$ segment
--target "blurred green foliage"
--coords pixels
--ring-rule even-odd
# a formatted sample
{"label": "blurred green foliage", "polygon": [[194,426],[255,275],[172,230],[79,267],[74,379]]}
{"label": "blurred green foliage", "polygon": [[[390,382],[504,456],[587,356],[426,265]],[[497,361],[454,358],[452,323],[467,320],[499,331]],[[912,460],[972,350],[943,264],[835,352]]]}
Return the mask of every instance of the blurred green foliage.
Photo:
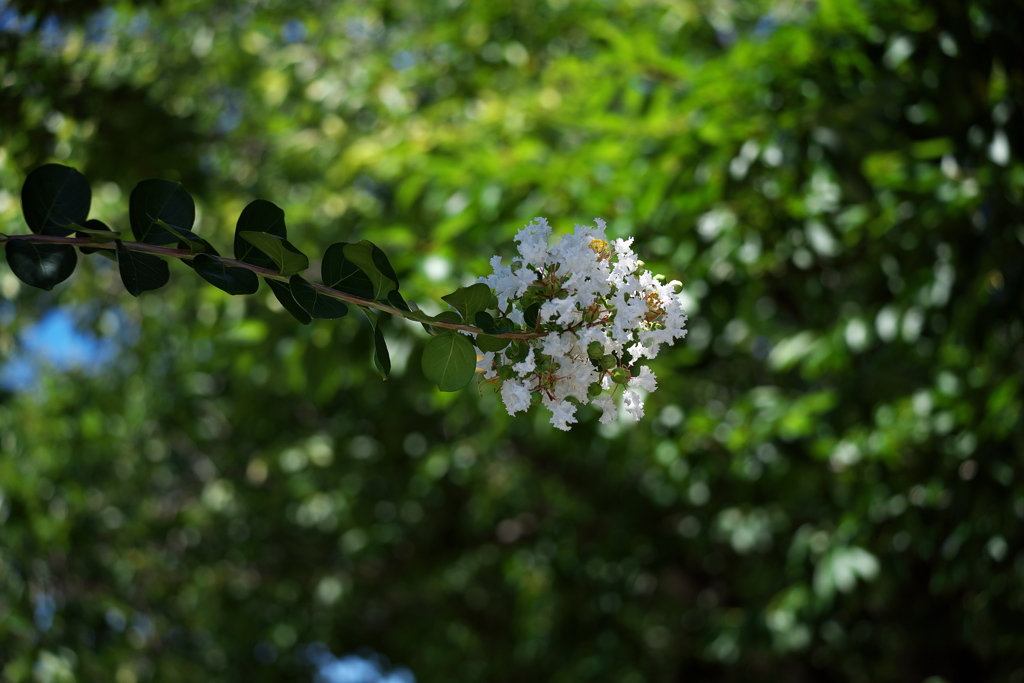
{"label": "blurred green foliage", "polygon": [[417,370],[425,338],[418,326],[391,321],[393,380],[381,382],[369,363],[373,331],[354,317],[299,326],[264,291],[253,300],[230,297],[178,268],[168,289],[130,301],[111,266],[96,258],[52,293],[27,290],[5,268],[0,274],[0,354],[10,358],[23,344],[22,331],[54,305],[75,313],[84,328],[124,343],[115,363],[88,371],[47,373],[33,390],[0,394],[0,676],[6,681],[272,681],[309,677],[301,646],[321,640],[338,654],[369,645],[429,681],[901,681],[1024,680],[1024,495],[1021,422],[1024,357],[1024,67],[1019,56],[1024,14],[1012,0],[631,1],[278,3],[109,2],[94,14],[54,1],[32,20],[37,2],[0,6],[0,231],[24,233],[17,193],[28,171],[47,160],[77,166],[94,182],[94,212],[125,230],[127,195],[136,181],[153,176],[182,181],[199,199],[196,231],[226,247],[242,205],[263,197],[285,208],[293,241],[312,255],[334,241],[369,238],[387,250],[408,292],[422,292],[421,306],[485,273],[490,255],[509,254],[517,227],[541,214],[563,229],[602,215],[618,236],[632,235],[652,270],[683,278],[692,334],[655,364],[660,384],[643,423],[597,426],[594,418],[562,435],[537,414],[508,418],[487,385],[452,396],[435,392]]}

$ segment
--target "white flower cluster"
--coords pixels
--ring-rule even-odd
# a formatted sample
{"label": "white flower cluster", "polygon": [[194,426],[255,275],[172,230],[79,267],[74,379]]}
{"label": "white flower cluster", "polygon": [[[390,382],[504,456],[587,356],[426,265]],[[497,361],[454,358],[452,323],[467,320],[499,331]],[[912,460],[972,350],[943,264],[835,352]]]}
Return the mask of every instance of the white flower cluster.
{"label": "white flower cluster", "polygon": [[642,358],[653,359],[663,345],[684,337],[686,318],[676,296],[680,282],[668,282],[646,270],[631,249],[633,239],[606,240],[604,220],[595,219],[596,227],[578,225],[549,248],[551,229],[544,218],[536,218],[516,235],[519,255],[506,267],[499,256],[492,258],[493,275],[479,279],[493,290],[502,316],[531,332],[543,335],[496,352],[484,353],[478,365],[486,380],[498,383],[503,401],[510,415],[541,402],[552,412],[551,423],[559,429],[568,430],[578,406],[591,403],[603,409],[601,423],[613,421],[619,413],[613,397],[621,390],[623,406],[636,421],[645,414],[640,390],[651,392],[657,388],[656,377],[648,367],[633,366]]}

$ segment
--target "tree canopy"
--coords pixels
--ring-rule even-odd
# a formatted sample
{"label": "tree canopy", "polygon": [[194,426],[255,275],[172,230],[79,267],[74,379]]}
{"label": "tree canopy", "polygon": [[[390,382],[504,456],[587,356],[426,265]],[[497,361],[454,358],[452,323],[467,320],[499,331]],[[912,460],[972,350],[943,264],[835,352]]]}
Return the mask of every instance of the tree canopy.
{"label": "tree canopy", "polygon": [[93,255],[51,292],[28,288],[0,264],[0,676],[4,680],[210,681],[308,679],[324,646],[339,655],[367,647],[429,681],[896,681],[1023,680],[1024,551],[1021,414],[1024,359],[1024,65],[1019,56],[1024,14],[1012,0],[635,1],[278,3],[263,1],[0,2],[0,233],[24,233],[20,189],[31,170],[50,162],[79,168],[90,182],[93,208],[115,230],[130,230],[129,196],[138,182],[157,177],[182,184],[195,198],[195,232],[215,244],[231,244],[238,215],[254,199],[282,207],[296,248],[319,256],[328,244],[369,239],[387,252],[404,291],[432,315],[446,308],[442,296],[487,274],[492,255],[510,256],[517,229],[543,215],[559,232],[601,216],[654,270],[680,280],[691,334],[652,363],[660,379],[645,421],[602,424],[586,410],[570,434],[552,429],[543,413],[509,416],[488,384],[441,393],[417,369],[429,338],[420,325],[382,317],[394,367],[383,382],[371,362],[376,328],[353,316],[298,325],[265,286],[253,297],[232,296],[179,268],[161,291],[126,297],[116,264]]}

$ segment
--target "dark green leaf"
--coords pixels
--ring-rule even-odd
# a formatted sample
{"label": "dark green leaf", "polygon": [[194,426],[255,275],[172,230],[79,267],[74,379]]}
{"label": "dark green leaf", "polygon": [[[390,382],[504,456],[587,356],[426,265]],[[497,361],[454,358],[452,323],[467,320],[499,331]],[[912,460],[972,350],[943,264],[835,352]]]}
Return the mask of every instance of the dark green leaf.
{"label": "dark green leaf", "polygon": [[[94,243],[108,243],[116,240],[121,233],[112,231],[108,226],[101,221],[94,219],[87,220],[84,226],[77,226],[75,234],[76,237],[87,237]],[[112,259],[116,257],[107,249],[103,249],[83,246],[78,248],[84,254],[98,253]]]}
{"label": "dark green leaf", "polygon": [[251,243],[242,238],[239,233],[244,232],[256,232],[265,233],[283,238],[287,237],[284,211],[271,202],[264,200],[255,200],[245,207],[237,221],[234,242],[234,253],[237,260],[264,268],[275,269],[277,265],[274,260]]}
{"label": "dark green leaf", "polygon": [[207,254],[198,254],[193,260],[192,264],[197,274],[211,284],[232,295],[247,294],[253,294],[258,290],[259,279],[256,274],[245,268],[225,264],[220,258]]}
{"label": "dark green leaf", "polygon": [[394,283],[396,289],[400,287],[398,277],[383,250],[367,240],[361,240],[360,244],[368,245],[371,249],[371,255],[373,262],[376,267],[383,275]]}
{"label": "dark green leaf", "polygon": [[422,368],[426,377],[437,384],[439,389],[447,392],[456,391],[466,386],[474,378],[476,367],[476,351],[469,338],[462,334],[452,331],[436,335],[427,342],[422,359]]}
{"label": "dark green leaf", "polygon": [[[477,312],[474,317],[475,324],[485,332],[499,334],[513,330],[513,324],[507,320],[496,322],[492,316],[485,312]],[[511,341],[512,339],[489,336],[486,334],[481,334],[476,337],[475,342],[477,347],[482,351],[498,351],[505,348]]]}
{"label": "dark green leaf", "polygon": [[442,299],[458,311],[466,321],[472,321],[475,313],[486,309],[491,297],[491,290],[486,284],[477,283],[468,287],[463,287],[450,294],[443,296]]}
{"label": "dark green leaf", "polygon": [[438,321],[459,324],[464,324],[464,322],[459,314],[454,311],[444,311],[434,316],[425,316],[422,318],[416,318],[421,320],[424,328],[430,335],[435,335],[447,332],[447,328],[442,328],[429,325],[427,321]]}
{"label": "dark green leaf", "polygon": [[540,306],[538,303],[533,303],[524,310],[524,321],[526,328],[535,329],[537,325]]}
{"label": "dark green leaf", "polygon": [[207,253],[207,254],[218,255],[216,249],[207,241],[201,238],[190,230],[178,227],[168,224],[162,220],[155,221],[158,226],[166,230],[177,237],[179,241],[178,248],[189,249],[192,254]]}
{"label": "dark green leaf", "polygon": [[513,340],[509,338],[496,337],[485,335],[477,335],[475,342],[476,346],[483,352],[497,352],[507,347]]}
{"label": "dark green leaf", "polygon": [[136,297],[140,296],[142,292],[158,289],[167,283],[169,279],[169,269],[167,263],[161,258],[155,255],[133,252],[126,248],[121,240],[116,240],[116,253],[119,272],[123,283],[129,293]]}
{"label": "dark green leaf", "polygon": [[129,203],[129,216],[131,227],[137,241],[154,245],[174,244],[180,241],[179,237],[161,226],[158,222],[190,231],[195,219],[195,206],[193,200],[181,183],[158,179],[150,179],[138,183],[131,193]]}
{"label": "dark green leaf", "polygon": [[321,267],[323,281],[326,286],[364,299],[373,299],[375,291],[373,280],[354,263],[345,257],[345,248],[349,243],[336,243],[327,248],[322,260]]}
{"label": "dark green leaf", "polygon": [[289,276],[304,270],[310,265],[307,257],[293,245],[284,238],[267,233],[246,231],[242,231],[237,234],[271,258],[275,267],[279,270],[281,275]]}
{"label": "dark green leaf", "polygon": [[[370,298],[376,301],[387,301],[388,292],[398,289],[398,283],[394,273],[383,254],[376,246],[365,240],[363,240],[356,244],[345,244],[343,248],[345,258],[357,266],[372,282]],[[388,274],[381,270],[377,264],[382,263],[387,265]],[[379,257],[375,252],[380,252]]]}
{"label": "dark green leaf", "polygon": [[496,321],[492,315],[486,312],[477,312],[473,317],[474,324],[483,330],[487,333],[495,334],[499,334],[512,331],[515,325],[510,321],[506,319]]}
{"label": "dark green leaf", "polygon": [[298,275],[293,275],[290,279],[291,291],[298,304],[310,314],[312,318],[321,319],[335,319],[347,315],[348,309],[344,302],[326,295]]}
{"label": "dark green leaf", "polygon": [[398,290],[394,290],[388,293],[387,300],[393,307],[406,312],[411,312],[411,309]]}
{"label": "dark green leaf", "polygon": [[296,300],[292,294],[291,288],[289,284],[267,278],[265,280],[282,306],[298,320],[301,324],[309,324],[313,318],[309,314]]}
{"label": "dark green leaf", "polygon": [[68,226],[85,224],[91,203],[91,189],[85,177],[75,169],[57,164],[47,164],[32,171],[27,177],[22,188],[22,211],[27,224],[33,233],[61,236],[68,236],[71,232]]}
{"label": "dark green leaf", "polygon": [[68,245],[34,244],[18,239],[11,239],[6,244],[6,254],[9,265],[16,276],[30,286],[50,291],[57,284],[65,280],[73,273],[77,263],[77,257],[74,247]]}
{"label": "dark green leaf", "polygon": [[369,321],[373,332],[374,343],[372,359],[376,369],[384,380],[388,379],[391,369],[391,364],[389,354],[382,331],[379,326],[380,321],[377,313],[370,309],[360,306],[360,308]]}

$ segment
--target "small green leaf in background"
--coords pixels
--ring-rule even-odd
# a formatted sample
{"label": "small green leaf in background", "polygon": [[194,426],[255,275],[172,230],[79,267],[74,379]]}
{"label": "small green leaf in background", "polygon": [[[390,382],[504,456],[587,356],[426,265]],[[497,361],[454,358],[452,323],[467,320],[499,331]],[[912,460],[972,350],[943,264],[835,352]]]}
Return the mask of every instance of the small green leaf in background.
{"label": "small green leaf in background", "polygon": [[463,287],[441,298],[458,311],[467,322],[472,321],[475,313],[485,310],[490,302],[491,294],[490,288],[486,284],[477,283],[468,287]]}
{"label": "small green leaf in background", "polygon": [[336,319],[345,316],[348,312],[348,308],[344,302],[326,295],[318,290],[311,284],[298,275],[293,275],[290,280],[292,294],[298,304],[314,318],[319,319]]}
{"label": "small green leaf in background", "polygon": [[247,294],[253,294],[258,290],[259,279],[256,274],[245,268],[227,265],[219,258],[202,252],[194,258],[192,264],[196,272],[209,283],[232,295]]}
{"label": "small green leaf in background", "polygon": [[275,295],[278,300],[286,310],[302,324],[308,324],[313,320],[310,315],[296,300],[292,293],[291,285],[267,278],[265,280]]}
{"label": "small green leaf in background", "polygon": [[77,256],[73,247],[69,245],[32,244],[22,240],[11,239],[6,244],[6,254],[9,266],[17,277],[30,286],[49,291],[57,284],[65,280],[73,273],[77,263]]}
{"label": "small green leaf in background", "polygon": [[476,367],[476,351],[469,338],[462,334],[452,331],[447,331],[437,335],[427,342],[422,359],[422,368],[425,376],[436,384],[441,391],[452,392],[464,387],[474,378]]}
{"label": "small green leaf in background", "polygon": [[345,256],[345,248],[349,244],[343,242],[330,245],[324,254],[321,264],[321,272],[323,281],[326,286],[364,299],[373,299],[375,291],[374,284],[370,277]]}
{"label": "small green leaf in background", "polygon": [[268,233],[247,231],[242,231],[237,234],[243,239],[251,244],[270,257],[282,276],[289,276],[305,270],[309,265],[309,260],[301,251],[285,239]]}
{"label": "small green leaf in background", "polygon": [[127,249],[119,239],[116,243],[116,253],[119,272],[123,283],[129,293],[136,297],[140,296],[143,292],[158,289],[167,283],[169,279],[169,269],[167,263],[160,257],[150,254],[135,253]]}
{"label": "small green leaf in background", "polygon": [[195,206],[192,198],[181,183],[159,179],[143,180],[135,186],[129,198],[129,216],[131,227],[137,241],[154,245],[165,245],[179,242],[180,238],[160,225],[158,221],[177,228],[190,230],[195,221]]}
{"label": "small green leaf in background", "polygon": [[60,236],[67,236],[72,232],[67,226],[84,224],[88,216],[91,202],[91,189],[85,176],[73,168],[57,164],[46,164],[30,172],[22,187],[22,209],[25,220],[33,233]]}
{"label": "small green leaf in background", "polygon": [[234,242],[234,253],[237,260],[264,268],[273,269],[277,267],[272,258],[244,239],[240,236],[240,232],[257,232],[270,234],[282,238],[287,238],[287,232],[284,211],[270,201],[258,199],[248,204],[239,216],[236,226]]}

